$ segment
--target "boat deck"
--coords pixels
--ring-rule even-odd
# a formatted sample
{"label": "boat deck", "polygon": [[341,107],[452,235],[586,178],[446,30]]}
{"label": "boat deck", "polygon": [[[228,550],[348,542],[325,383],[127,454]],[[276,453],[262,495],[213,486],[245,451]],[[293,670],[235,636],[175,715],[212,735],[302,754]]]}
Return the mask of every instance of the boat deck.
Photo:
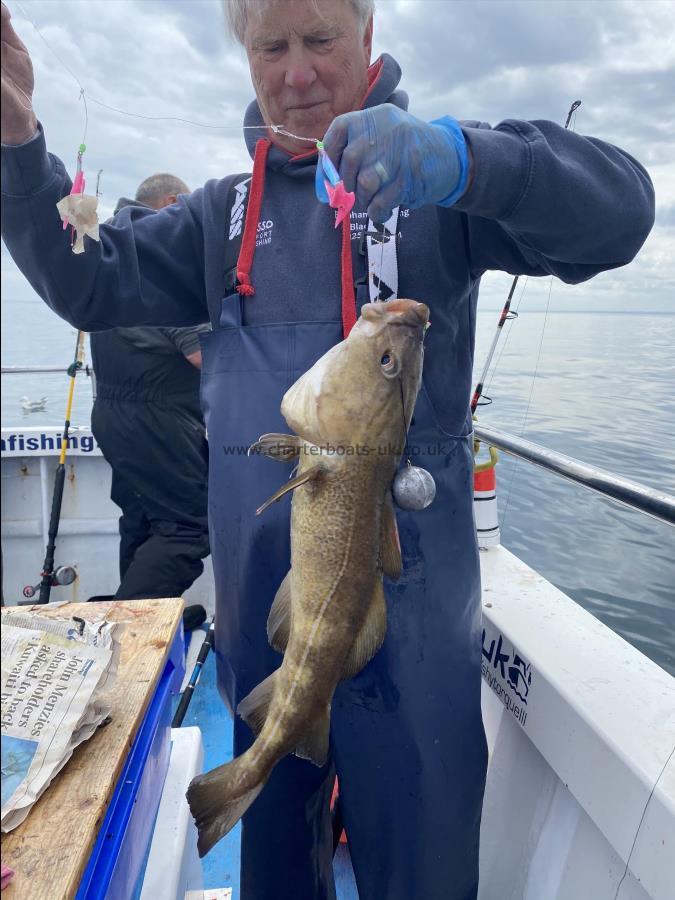
{"label": "boat deck", "polygon": [[[232,719],[217,691],[215,655],[210,653],[184,720],[183,726],[198,726],[202,732],[204,752],[204,772],[232,759],[233,725]],[[239,900],[239,857],[241,827],[239,823],[222,841],[218,843],[202,861],[204,890],[232,887],[232,900]],[[334,868],[338,900],[359,900],[348,850],[345,844],[339,845],[334,862]],[[206,633],[206,626],[194,633],[186,668],[189,675],[197,651]]]}
{"label": "boat deck", "polygon": [[[675,680],[504,548],[499,547],[481,555],[483,582],[483,714],[490,754],[481,836],[481,900],[555,897],[566,900],[592,896],[596,900],[670,900],[675,879],[675,718]],[[232,722],[217,693],[214,656],[210,657],[184,723],[202,728],[206,771],[232,758]],[[233,887],[232,900],[239,900],[239,831],[238,827],[204,859],[204,888]],[[342,845],[334,862],[338,900],[358,900],[348,849]],[[504,815],[504,810],[518,809],[518,817]],[[196,637],[193,655],[204,633]]]}

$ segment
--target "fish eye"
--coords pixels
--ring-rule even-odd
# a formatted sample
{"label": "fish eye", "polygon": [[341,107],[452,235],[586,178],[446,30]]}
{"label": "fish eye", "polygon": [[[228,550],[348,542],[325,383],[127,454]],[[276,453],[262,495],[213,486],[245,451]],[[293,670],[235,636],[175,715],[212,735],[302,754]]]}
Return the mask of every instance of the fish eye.
{"label": "fish eye", "polygon": [[400,368],[398,361],[391,351],[387,350],[382,354],[380,361],[381,370],[385,376],[390,378],[398,375]]}

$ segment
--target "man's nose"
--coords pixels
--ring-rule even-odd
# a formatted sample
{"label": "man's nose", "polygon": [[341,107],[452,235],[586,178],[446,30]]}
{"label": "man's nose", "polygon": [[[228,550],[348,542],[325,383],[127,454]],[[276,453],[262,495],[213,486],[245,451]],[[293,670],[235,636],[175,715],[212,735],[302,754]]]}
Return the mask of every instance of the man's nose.
{"label": "man's nose", "polygon": [[291,53],[287,66],[285,76],[285,85],[299,91],[305,91],[313,84],[317,77],[316,70],[311,62],[302,51]]}

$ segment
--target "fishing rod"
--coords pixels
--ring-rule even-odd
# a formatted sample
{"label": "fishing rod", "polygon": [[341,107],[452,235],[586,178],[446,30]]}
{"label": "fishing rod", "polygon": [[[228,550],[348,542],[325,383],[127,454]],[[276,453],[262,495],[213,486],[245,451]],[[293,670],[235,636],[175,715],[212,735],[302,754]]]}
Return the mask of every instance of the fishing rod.
{"label": "fishing rod", "polygon": [[182,723],[192,698],[195,689],[199,680],[204,664],[213,645],[215,634],[215,622],[212,620],[199,652],[193,671],[182,695],[173,718],[171,725],[172,728],[180,727]]}
{"label": "fishing rod", "polygon": [[[492,360],[496,348],[505,322],[517,318],[518,312],[510,312],[511,303],[520,277],[517,274],[514,278],[505,304],[501,312],[497,326],[480,378],[476,385],[471,401],[470,408],[472,416],[475,412],[480,400],[484,395],[484,386]],[[491,398],[485,396],[486,405],[491,402]]]}
{"label": "fishing rod", "polygon": [[[509,311],[511,304],[520,276],[516,275],[513,281],[505,304],[500,314],[495,334],[488,352],[485,364],[475,388],[471,400],[470,409],[473,417],[480,400],[484,395],[484,387],[488,372],[505,322],[517,318],[518,313]],[[564,127],[567,131],[574,114],[581,104],[582,100],[576,100],[572,104],[568,112]],[[486,406],[490,403],[491,399],[485,395]]]}
{"label": "fishing rod", "polygon": [[65,420],[59,462],[56,468],[47,546],[39,586],[26,586],[23,590],[24,597],[31,601],[39,587],[38,604],[49,604],[51,589],[54,584],[70,584],[75,578],[75,571],[70,567],[60,567],[54,572],[54,560],[56,540],[59,528],[66,471],[65,465],[71,421],[71,415],[75,383],[77,373],[83,366],[85,332],[78,330],[74,358],[67,371],[70,378]]}

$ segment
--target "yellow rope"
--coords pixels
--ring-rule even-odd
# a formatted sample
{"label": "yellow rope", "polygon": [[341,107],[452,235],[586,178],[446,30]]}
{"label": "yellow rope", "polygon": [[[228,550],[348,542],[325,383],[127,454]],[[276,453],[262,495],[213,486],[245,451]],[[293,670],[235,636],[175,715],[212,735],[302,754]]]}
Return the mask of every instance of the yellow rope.
{"label": "yellow rope", "polygon": [[[480,446],[481,442],[478,438],[474,437],[473,445],[474,465],[474,473],[478,473],[490,470],[497,464],[499,458],[498,453],[495,447],[491,446],[488,447],[490,458],[490,460],[482,463],[476,463],[475,459],[480,451]],[[477,421],[476,417],[473,415],[473,422]]]}
{"label": "yellow rope", "polygon": [[483,463],[476,464],[474,460],[474,473],[483,472],[493,468],[498,463],[498,454],[496,448],[489,446],[490,460]]}

